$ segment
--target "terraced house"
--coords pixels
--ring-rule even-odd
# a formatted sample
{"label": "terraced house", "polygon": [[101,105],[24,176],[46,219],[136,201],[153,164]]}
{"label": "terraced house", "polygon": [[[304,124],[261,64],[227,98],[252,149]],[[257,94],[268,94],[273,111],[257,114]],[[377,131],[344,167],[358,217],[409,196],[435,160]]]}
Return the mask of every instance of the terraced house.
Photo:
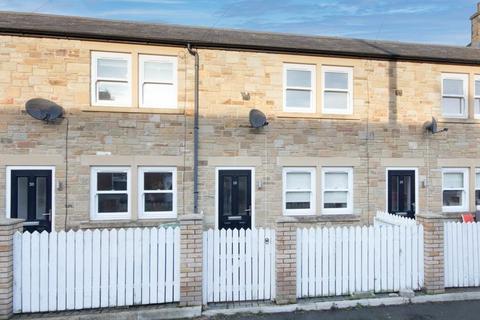
{"label": "terraced house", "polygon": [[[48,15],[1,12],[0,18],[0,210],[8,218],[22,218],[27,231],[140,227],[174,224],[185,216],[199,214],[202,229],[252,229],[275,226],[277,221],[285,216],[302,226],[321,225],[363,225],[371,223],[377,210],[413,217],[417,215],[440,215],[446,219],[458,219],[462,213],[473,212],[480,208],[480,32],[480,15],[472,16],[472,44],[461,47],[199,28]],[[53,121],[40,121],[30,116],[46,106],[65,112]]]}
{"label": "terraced house", "polygon": [[[0,207],[7,217],[24,218],[36,229],[57,229],[158,225],[192,212],[203,213],[205,227],[235,227],[252,228],[272,225],[281,215],[301,217],[308,223],[368,223],[377,209],[414,216],[418,212],[442,213],[447,217],[457,217],[459,213],[475,211],[480,202],[480,155],[476,147],[480,114],[480,55],[476,46],[479,40],[477,17],[473,17],[472,47],[457,47],[208,29],[5,12],[0,14],[1,47],[1,134]],[[52,123],[35,120],[25,113],[25,103],[32,98],[50,99],[65,109],[64,120]],[[266,114],[268,125],[258,128],[250,127],[249,111],[256,108]],[[438,120],[438,128],[449,128],[448,132],[433,134],[423,126],[434,117]],[[198,84],[196,79],[195,58],[198,54]],[[198,88],[198,110],[195,106],[196,84]]]}

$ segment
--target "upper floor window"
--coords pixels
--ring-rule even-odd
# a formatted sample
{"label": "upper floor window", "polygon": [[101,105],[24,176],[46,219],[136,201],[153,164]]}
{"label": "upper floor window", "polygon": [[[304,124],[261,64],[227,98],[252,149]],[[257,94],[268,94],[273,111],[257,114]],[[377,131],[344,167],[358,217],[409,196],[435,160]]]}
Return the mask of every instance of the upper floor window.
{"label": "upper floor window", "polygon": [[443,212],[464,212],[468,210],[468,206],[469,202],[468,197],[468,168],[444,168],[442,174],[443,178],[442,183]]}
{"label": "upper floor window", "polygon": [[332,114],[353,114],[353,69],[349,67],[338,67],[328,66],[322,68],[323,78],[323,113]]}
{"label": "upper floor window", "polygon": [[315,214],[315,168],[283,168],[283,209],[285,215],[311,215]]}
{"label": "upper floor window", "polygon": [[176,57],[148,55],[139,55],[139,89],[140,107],[152,108],[177,108],[177,61]]}
{"label": "upper floor window", "polygon": [[474,97],[475,101],[474,102],[475,108],[474,113],[475,111],[475,118],[480,119],[480,75],[476,75],[475,78],[475,88]]}
{"label": "upper floor window", "polygon": [[130,168],[126,167],[92,167],[91,172],[91,181],[90,194],[91,206],[91,220],[127,219],[130,218]]}
{"label": "upper floor window", "polygon": [[328,214],[353,214],[353,168],[349,167],[344,168],[338,167],[332,167],[328,168],[323,168],[322,173],[322,193],[323,205],[322,212]]}
{"label": "upper floor window", "polygon": [[284,64],[284,91],[283,98],[284,104],[283,108],[285,112],[296,112],[311,113],[315,112],[315,65],[289,64]]}
{"label": "upper floor window", "polygon": [[92,105],[99,106],[108,106],[127,107],[131,105],[131,55],[123,53],[101,52],[92,52],[91,77],[91,95]]}
{"label": "upper floor window", "polygon": [[444,117],[457,118],[466,118],[468,114],[468,92],[467,88],[468,82],[468,74],[442,74],[442,114]]}

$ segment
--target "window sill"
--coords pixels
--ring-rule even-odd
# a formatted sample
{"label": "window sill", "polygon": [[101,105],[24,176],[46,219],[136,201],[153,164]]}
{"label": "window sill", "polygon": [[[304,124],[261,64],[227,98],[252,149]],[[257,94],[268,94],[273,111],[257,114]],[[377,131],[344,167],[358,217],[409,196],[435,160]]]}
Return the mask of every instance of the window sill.
{"label": "window sill", "polygon": [[279,114],[278,113],[277,118],[286,118],[284,119],[293,118],[314,119],[335,120],[344,120],[357,121],[362,120],[358,117],[353,115],[334,115],[320,114],[312,113],[314,114],[300,113],[293,113],[283,112]]}
{"label": "window sill", "polygon": [[126,228],[149,227],[155,227],[166,224],[172,224],[177,223],[177,219],[151,219],[145,220],[140,220],[92,220],[88,222],[83,223],[80,225],[80,229],[86,229],[119,228]]}
{"label": "window sill", "polygon": [[301,215],[293,216],[283,216],[280,221],[284,222],[303,223],[327,222],[359,222],[361,219],[359,215],[353,214],[334,214],[328,215],[323,214],[319,215],[307,215],[299,216]]}
{"label": "window sill", "polygon": [[438,120],[438,123],[451,124],[478,124],[480,123],[480,119],[464,118],[445,118],[443,117]]}
{"label": "window sill", "polygon": [[145,108],[123,107],[117,107],[111,106],[113,107],[99,106],[92,106],[90,107],[86,107],[81,109],[82,112],[102,112],[125,113],[130,113],[153,114],[170,114],[177,115],[184,114],[186,110],[179,108]]}

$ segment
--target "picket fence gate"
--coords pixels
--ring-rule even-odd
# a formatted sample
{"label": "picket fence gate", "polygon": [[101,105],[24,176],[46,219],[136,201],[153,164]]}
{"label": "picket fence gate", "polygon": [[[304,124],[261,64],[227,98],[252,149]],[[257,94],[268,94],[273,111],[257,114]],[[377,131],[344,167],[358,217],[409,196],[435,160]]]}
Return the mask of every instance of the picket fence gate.
{"label": "picket fence gate", "polygon": [[420,225],[404,226],[377,226],[297,229],[297,298],[347,295],[360,292],[396,292],[402,289],[420,290],[423,286],[424,280],[423,247],[423,227]]}
{"label": "picket fence gate", "polygon": [[16,233],[14,239],[13,261],[14,265],[14,288],[13,305],[15,313],[24,313],[83,309],[165,303],[179,301],[180,295],[180,229],[176,228],[155,228],[83,231]]}
{"label": "picket fence gate", "polygon": [[445,281],[445,287],[449,288],[456,287],[480,287],[480,223],[445,222],[444,225],[444,259]]}
{"label": "picket fence gate", "polygon": [[273,229],[260,229],[236,230],[215,230],[211,229],[203,233],[203,246],[204,250],[203,259],[203,303],[216,302],[260,300],[273,300],[275,296],[275,233]]}
{"label": "picket fence gate", "polygon": [[415,219],[414,219],[407,217],[397,215],[382,211],[377,211],[377,213],[375,217],[374,218],[374,226],[386,225],[390,225],[399,226],[404,225],[411,226],[416,225],[416,223]]}

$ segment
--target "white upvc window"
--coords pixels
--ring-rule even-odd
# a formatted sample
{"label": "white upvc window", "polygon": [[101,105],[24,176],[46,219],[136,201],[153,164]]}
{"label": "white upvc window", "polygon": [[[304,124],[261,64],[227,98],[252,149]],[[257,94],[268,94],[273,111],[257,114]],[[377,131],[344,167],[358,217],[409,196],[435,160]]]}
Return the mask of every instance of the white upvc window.
{"label": "white upvc window", "polygon": [[475,75],[474,90],[474,114],[476,119],[480,119],[480,75]]}
{"label": "white upvc window", "polygon": [[178,83],[177,76],[177,57],[166,56],[148,55],[143,54],[139,56],[139,91],[140,107],[149,108],[177,108]]}
{"label": "white upvc window", "polygon": [[316,108],[315,95],[315,65],[297,64],[284,64],[284,68],[283,83],[284,87],[283,94],[283,111],[287,112],[304,113],[314,113]]}
{"label": "white upvc window", "polygon": [[100,52],[91,52],[91,103],[95,106],[103,106],[126,107],[131,106],[132,89],[131,82],[131,55],[126,53]]}
{"label": "white upvc window", "polygon": [[139,218],[147,219],[154,218],[175,218],[177,213],[176,204],[177,206],[177,171],[175,167],[140,167],[138,177],[138,192]]}
{"label": "white upvc window", "polygon": [[91,220],[98,220],[129,219],[131,215],[130,190],[130,182],[131,176],[129,167],[91,167],[91,174],[90,196],[91,208]]}
{"label": "white upvc window", "polygon": [[322,112],[326,114],[353,114],[353,68],[347,67],[324,66],[322,69],[322,81],[323,85],[322,92],[322,106],[323,104]]}
{"label": "white upvc window", "polygon": [[442,171],[442,192],[443,212],[464,212],[468,211],[469,201],[468,184],[468,168],[443,168]]}
{"label": "white upvc window", "polygon": [[349,167],[326,167],[322,169],[322,214],[353,214],[353,168]]}
{"label": "white upvc window", "polygon": [[475,197],[476,209],[479,210],[480,210],[480,168],[476,168],[476,172],[475,179],[476,177],[475,184]]}
{"label": "white upvc window", "polygon": [[309,168],[289,167],[287,168],[283,168],[283,209],[284,215],[314,215],[316,206],[315,203],[315,180],[316,182],[315,168]]}
{"label": "white upvc window", "polygon": [[443,73],[442,76],[442,116],[450,118],[468,118],[468,74],[457,74]]}

